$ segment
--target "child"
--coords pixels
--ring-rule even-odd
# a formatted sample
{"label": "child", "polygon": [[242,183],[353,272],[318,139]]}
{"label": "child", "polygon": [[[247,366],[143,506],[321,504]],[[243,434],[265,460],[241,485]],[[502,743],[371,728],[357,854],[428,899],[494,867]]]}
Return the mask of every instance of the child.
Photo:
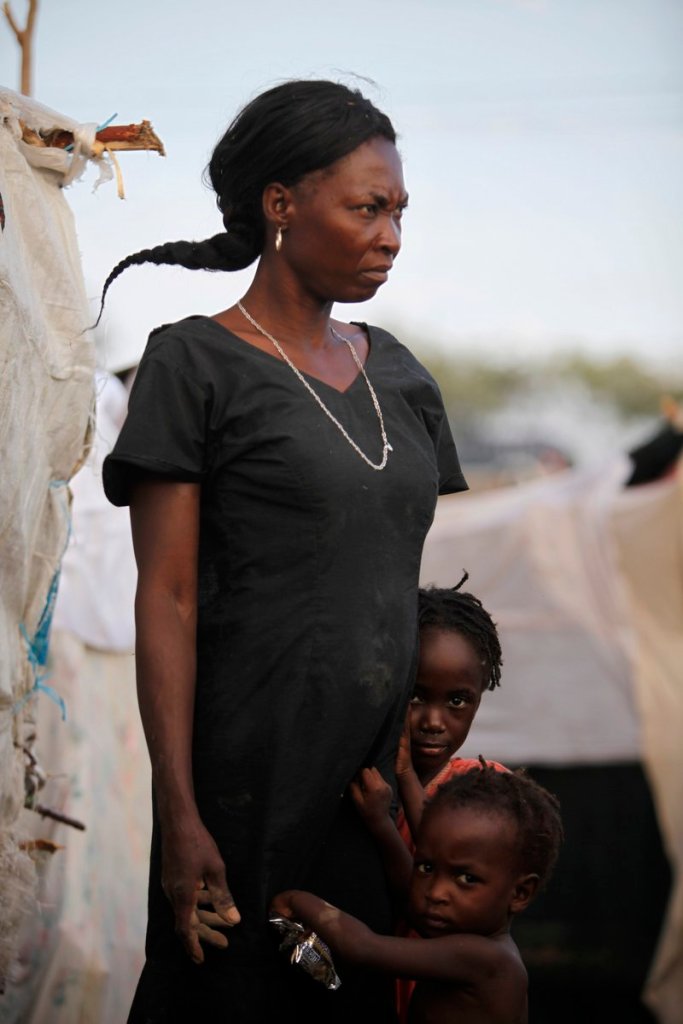
{"label": "child", "polygon": [[[478,598],[460,589],[469,577],[466,571],[459,583],[451,589],[430,587],[419,591],[418,615],[420,648],[416,683],[396,765],[396,771],[401,804],[397,825],[408,846],[412,849],[412,837],[416,835],[425,799],[454,774],[468,770],[478,762],[454,757],[466,739],[484,691],[499,686],[502,665],[501,650],[495,623]],[[505,768],[489,761],[501,771]]]}
{"label": "child", "polygon": [[562,836],[558,805],[554,797],[521,772],[498,772],[486,765],[454,776],[427,803],[421,820],[414,863],[395,829],[391,877],[397,887],[408,887],[407,915],[412,925],[427,941],[377,935],[360,922],[309,893],[293,890],[279,894],[273,902],[272,913],[301,921],[320,936],[341,959],[372,969],[418,980],[408,1011],[411,1024],[448,1024],[527,1024],[527,974],[509,930],[512,917],[527,907],[553,868]]}

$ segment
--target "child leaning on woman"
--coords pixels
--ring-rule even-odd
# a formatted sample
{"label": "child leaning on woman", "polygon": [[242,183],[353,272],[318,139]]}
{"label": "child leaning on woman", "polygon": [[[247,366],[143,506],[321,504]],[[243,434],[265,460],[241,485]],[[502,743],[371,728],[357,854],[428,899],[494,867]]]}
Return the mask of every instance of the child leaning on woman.
{"label": "child leaning on woman", "polygon": [[495,624],[476,596],[460,591],[467,575],[450,590],[431,588],[419,592],[420,653],[416,684],[397,761],[397,776],[402,807],[395,824],[391,816],[392,791],[376,769],[365,769],[352,786],[354,801],[382,852],[387,873],[396,898],[398,936],[377,935],[359,921],[309,893],[293,890],[279,894],[273,902],[272,913],[297,920],[319,934],[341,960],[399,977],[398,1006],[401,1019],[415,1024],[456,1020],[461,1024],[524,1024],[527,1020],[527,974],[509,928],[514,915],[527,907],[552,870],[563,834],[556,799],[521,772],[509,772],[500,764],[454,757],[465,741],[485,689],[494,689],[500,682],[501,652]]}

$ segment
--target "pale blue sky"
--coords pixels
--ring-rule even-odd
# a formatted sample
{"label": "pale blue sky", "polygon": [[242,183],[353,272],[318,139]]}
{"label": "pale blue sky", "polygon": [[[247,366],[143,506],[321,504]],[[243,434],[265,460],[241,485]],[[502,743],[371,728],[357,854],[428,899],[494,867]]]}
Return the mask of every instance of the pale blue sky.
{"label": "pale blue sky", "polygon": [[[366,90],[391,116],[399,133],[411,203],[405,222],[404,247],[390,281],[372,302],[347,312],[457,352],[474,348],[495,355],[522,355],[577,345],[595,353],[635,352],[659,361],[683,363],[683,5],[677,0],[429,0],[419,3],[349,0],[344,5],[256,0],[245,4],[200,0],[191,3],[120,0],[114,4],[67,0],[41,0],[35,49],[35,97],[81,121],[102,121],[117,110],[119,123],[149,117],[168,148],[166,161],[150,154],[121,155],[128,199],[120,203],[110,185],[91,195],[92,173],[67,193],[76,215],[89,291],[95,295],[112,264],[129,252],[173,238],[205,237],[221,228],[212,198],[200,182],[213,143],[244,100],[284,77],[359,74],[375,80]],[[114,360],[138,353],[151,326],[194,312],[212,312],[233,302],[245,287],[245,275],[213,275],[150,268],[130,270],[111,290],[106,335]],[[18,56],[8,29],[0,30],[0,62],[3,84],[16,87]],[[23,0],[12,0],[18,18],[23,18]]]}

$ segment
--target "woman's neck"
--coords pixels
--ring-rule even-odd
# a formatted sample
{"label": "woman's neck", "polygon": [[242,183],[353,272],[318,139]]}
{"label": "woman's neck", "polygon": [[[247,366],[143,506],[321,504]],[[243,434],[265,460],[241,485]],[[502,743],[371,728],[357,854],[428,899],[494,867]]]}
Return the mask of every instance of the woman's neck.
{"label": "woman's neck", "polygon": [[320,301],[305,291],[293,276],[274,269],[269,261],[261,259],[252,283],[242,299],[243,305],[259,324],[291,348],[310,351],[330,347],[329,321],[333,303]]}

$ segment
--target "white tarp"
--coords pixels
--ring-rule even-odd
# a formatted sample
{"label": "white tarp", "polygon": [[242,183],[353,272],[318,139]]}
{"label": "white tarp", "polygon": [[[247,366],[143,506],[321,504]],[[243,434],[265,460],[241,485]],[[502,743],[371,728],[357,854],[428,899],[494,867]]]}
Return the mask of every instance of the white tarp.
{"label": "white tarp", "polygon": [[52,839],[64,846],[45,863],[41,876],[38,907],[25,923],[14,981],[0,1000],[0,1024],[118,1024],[126,1018],[144,958],[147,868],[151,825],[151,773],[136,701],[133,606],[136,578],[128,511],[109,504],[102,488],[102,464],[116,438],[125,417],[128,393],[116,377],[97,373],[97,428],[87,462],[72,480],[73,506],[70,541],[63,559],[59,591],[54,612],[50,650],[50,682],[67,703],[69,714],[65,724],[53,704],[44,700],[38,707],[37,724],[41,761],[50,777],[41,795],[44,803],[87,825],[84,834],[24,812],[21,825],[30,838]]}
{"label": "white tarp", "polygon": [[75,475],[70,485],[73,496],[73,514],[69,544],[63,559],[58,593],[52,628],[70,632],[89,647],[114,653],[133,653],[135,640],[134,601],[137,573],[132,546],[128,508],[116,508],[106,499],[102,484],[102,463],[114,444],[126,416],[128,393],[123,384],[114,376],[99,372],[96,377],[97,403],[97,424],[92,448],[86,466]]}
{"label": "white tarp", "polygon": [[532,763],[557,766],[639,760],[641,755],[640,724],[636,706],[630,653],[634,636],[611,528],[612,511],[627,471],[626,460],[585,472],[566,471],[526,485],[442,500],[425,547],[421,580],[443,586],[456,584],[464,567],[472,574],[465,588],[480,597],[497,622],[501,636],[504,664],[501,689],[485,694],[463,756],[476,756],[479,752],[505,763]]}
{"label": "white tarp", "polygon": [[[60,188],[65,176],[78,169],[79,155],[57,154],[58,170],[33,166],[51,151],[34,149],[22,143],[19,117],[32,127],[71,127],[73,123],[8,90],[0,89],[0,188],[5,220],[0,231],[0,449],[2,453],[2,486],[0,490],[0,565],[2,576],[2,603],[0,607],[0,919],[18,883],[12,873],[18,847],[15,824],[24,800],[23,754],[21,748],[34,703],[26,695],[46,683],[44,662],[52,596],[56,589],[56,575],[68,536],[70,505],[68,481],[83,457],[92,408],[93,347],[86,331],[89,318],[73,219]],[[0,935],[0,981],[5,974],[13,951],[13,931],[5,927]]]}

